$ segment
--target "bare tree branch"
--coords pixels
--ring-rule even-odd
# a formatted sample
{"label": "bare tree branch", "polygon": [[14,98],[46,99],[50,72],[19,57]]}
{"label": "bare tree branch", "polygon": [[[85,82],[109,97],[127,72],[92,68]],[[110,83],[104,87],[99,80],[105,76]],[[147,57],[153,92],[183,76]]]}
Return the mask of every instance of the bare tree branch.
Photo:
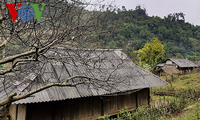
{"label": "bare tree branch", "polygon": [[11,94],[4,100],[0,101],[0,106],[3,106],[7,104],[12,102],[13,98],[13,97],[17,95],[17,93],[13,93]]}
{"label": "bare tree branch", "polygon": [[[0,60],[0,64],[4,64],[8,62],[12,62],[16,59],[22,57],[31,55],[37,52],[35,51],[37,50],[32,50],[19,54],[12,56],[7,57],[4,59]],[[57,40],[54,40],[53,42],[43,48],[38,50],[38,53],[43,52],[52,46]]]}
{"label": "bare tree branch", "polygon": [[12,62],[16,59],[20,57],[22,57],[30,55],[35,53],[36,51],[37,50],[33,50],[29,51],[19,54],[12,56],[7,57],[4,59],[0,60],[0,64],[4,64],[8,62]]}
{"label": "bare tree branch", "polygon": [[[106,87],[102,83],[110,79],[111,75],[105,75],[105,79],[101,79],[101,77],[97,77],[93,75],[84,76],[81,72],[77,70],[77,74],[69,73],[68,68],[63,67],[61,72],[64,71],[68,71],[69,77],[67,78],[61,78],[58,74],[55,80],[54,76],[49,75],[52,69],[56,70],[52,67],[60,67],[59,62],[63,63],[62,65],[66,67],[65,64],[71,64],[77,66],[81,64],[88,67],[92,72],[92,69],[101,70],[97,64],[99,64],[101,54],[95,58],[89,58],[89,52],[85,55],[81,55],[81,51],[77,52],[79,53],[74,52],[68,53],[64,51],[59,53],[60,52],[55,52],[49,51],[50,48],[65,47],[72,49],[92,48],[96,45],[92,45],[91,41],[94,41],[89,37],[94,34],[96,35],[105,34],[107,31],[100,28],[103,27],[102,23],[106,21],[107,17],[113,9],[110,7],[108,7],[107,12],[103,10],[102,11],[96,3],[96,5],[89,3],[84,0],[58,1],[54,0],[40,1],[28,1],[28,3],[33,2],[30,4],[41,4],[45,3],[46,5],[39,22],[34,16],[32,20],[26,22],[21,20],[18,16],[14,22],[7,7],[8,0],[5,0],[0,3],[0,29],[2,42],[0,45],[0,50],[5,49],[6,51],[5,58],[0,59],[0,66],[1,64],[0,72],[1,78],[11,77],[8,79],[11,81],[5,81],[5,85],[3,82],[4,89],[7,94],[6,87],[6,82],[11,83],[20,89],[24,89],[33,86],[27,83],[33,82],[33,84],[38,83],[31,78],[31,77],[35,78],[43,74],[47,77],[44,81],[38,80],[44,86],[34,89],[28,89],[24,94],[17,96],[17,93],[8,92],[7,98],[1,101],[0,102],[0,107],[8,106],[13,102],[18,100],[27,98],[36,93],[54,86],[67,87],[74,87],[78,85],[83,83],[96,85],[98,89],[98,87]],[[9,1],[9,4],[27,4],[27,0],[22,1],[18,1]],[[53,68],[49,68],[48,64],[53,64],[54,61],[57,65],[51,67]],[[114,74],[114,72],[118,67],[115,68],[110,74]],[[95,64],[91,65],[91,60]],[[9,73],[14,75],[8,76]],[[101,83],[97,83],[98,80]],[[22,88],[24,84],[25,88]],[[53,83],[51,80],[54,79]],[[98,7],[96,10],[95,7]],[[73,72],[74,70],[70,70]],[[73,81],[72,83],[69,81]]]}
{"label": "bare tree branch", "polygon": [[6,40],[1,44],[0,45],[0,50],[4,49],[5,48],[8,41]]}
{"label": "bare tree branch", "polygon": [[[71,87],[75,87],[76,85],[84,83],[84,81],[82,81],[70,84],[66,82],[69,82],[67,81],[77,78],[79,78],[92,79],[100,81],[104,81],[96,78],[94,78],[90,77],[81,75],[77,75],[72,77],[67,78],[65,82],[61,83],[50,83],[39,88],[29,92],[23,95],[17,96],[16,96],[17,94],[18,93],[13,93],[8,96],[5,100],[1,101],[0,102],[0,106],[3,106],[12,102],[22,99],[26,98],[32,95],[48,88],[55,86],[66,87],[66,86]],[[15,95],[16,97],[14,97]]]}

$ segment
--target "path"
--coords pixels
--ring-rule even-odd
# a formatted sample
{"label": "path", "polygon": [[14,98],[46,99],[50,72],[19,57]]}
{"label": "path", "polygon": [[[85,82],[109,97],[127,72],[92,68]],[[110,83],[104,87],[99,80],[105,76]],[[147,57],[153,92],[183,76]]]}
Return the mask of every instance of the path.
{"label": "path", "polygon": [[189,112],[194,112],[195,108],[198,103],[195,103],[191,105],[186,108],[183,109],[183,111],[182,109],[180,113],[175,114],[171,115],[173,116],[172,119],[173,120],[178,119],[179,117],[179,119],[183,117],[184,117],[186,110],[189,114]]}
{"label": "path", "polygon": [[175,93],[177,92],[177,88],[187,82],[188,81],[185,81],[177,85],[174,89]]}

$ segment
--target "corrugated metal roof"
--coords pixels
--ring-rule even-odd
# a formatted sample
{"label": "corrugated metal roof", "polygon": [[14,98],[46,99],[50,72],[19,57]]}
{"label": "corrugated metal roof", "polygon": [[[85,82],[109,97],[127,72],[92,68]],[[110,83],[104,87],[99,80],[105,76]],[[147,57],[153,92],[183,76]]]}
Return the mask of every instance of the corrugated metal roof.
{"label": "corrugated metal roof", "polygon": [[[138,89],[167,85],[168,83],[160,78],[134,64],[121,50],[84,50],[76,49],[56,48],[52,48],[47,52],[46,56],[57,59],[47,60],[40,58],[41,61],[31,62],[28,64],[21,65],[21,71],[7,74],[0,79],[0,100],[5,99],[10,93],[17,92],[19,95],[38,88],[46,84],[53,82],[64,82],[68,78],[75,75],[84,75],[89,77],[96,78],[103,80],[104,81],[90,80],[78,78],[68,81],[68,83],[74,83],[78,82],[82,80],[85,81],[84,84],[80,84],[75,87],[52,87],[44,90],[35,94],[30,97],[20,100],[16,101],[15,104],[42,102],[54,101],[84,97],[104,95],[112,94],[121,92],[132,91]],[[110,78],[107,82],[106,79],[109,77]]]}
{"label": "corrugated metal roof", "polygon": [[195,64],[191,61],[187,59],[182,59],[178,58],[180,59],[173,58],[168,59],[170,60],[176,64],[180,67],[197,67],[199,66]]}
{"label": "corrugated metal roof", "polygon": [[166,65],[162,63],[159,64],[157,64],[157,67],[164,67]]}

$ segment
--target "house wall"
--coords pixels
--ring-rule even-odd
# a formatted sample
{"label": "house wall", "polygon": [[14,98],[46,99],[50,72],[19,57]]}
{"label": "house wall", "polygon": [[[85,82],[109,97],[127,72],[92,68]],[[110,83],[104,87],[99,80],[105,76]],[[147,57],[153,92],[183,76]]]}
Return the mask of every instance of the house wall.
{"label": "house wall", "polygon": [[32,104],[28,104],[27,107],[27,120],[86,120],[94,118],[98,118],[98,116],[101,116],[101,99],[98,97],[87,97],[89,98],[70,99],[62,101],[49,102]]}
{"label": "house wall", "polygon": [[171,60],[167,60],[166,63],[167,64],[172,64],[172,61]]}
{"label": "house wall", "polygon": [[149,88],[144,88],[146,89],[143,89],[135,93],[134,93],[127,95],[113,96],[103,97],[104,101],[104,115],[115,115],[119,113],[120,111],[121,110],[126,108],[126,106],[128,110],[133,110],[140,106],[143,106],[148,104],[149,100]]}
{"label": "house wall", "polygon": [[143,89],[137,93],[138,105],[139,106],[144,106],[150,103],[150,93],[149,88],[144,88],[146,89]]}
{"label": "house wall", "polygon": [[[148,103],[149,95],[149,88],[146,88],[141,90],[136,93],[132,93],[128,95],[108,96],[99,97],[99,96],[95,97],[91,97],[74,99],[69,99],[61,101],[46,102],[40,103],[34,103],[23,105],[11,105],[10,110],[10,115],[12,116],[12,120],[82,120],[97,119],[99,115],[100,116],[107,115],[113,115],[118,114],[120,110],[125,109],[127,106],[128,110],[131,110],[135,109],[139,106],[142,106],[147,104]],[[18,113],[17,115],[15,114]]]}
{"label": "house wall", "polygon": [[[194,68],[193,67],[190,67],[186,68],[177,68],[180,70],[180,74],[183,73],[181,74],[186,74],[192,72]],[[187,69],[187,73],[186,71]],[[181,71],[182,71],[182,72],[181,73]]]}
{"label": "house wall", "polygon": [[104,101],[103,100],[104,104],[104,113],[102,114],[107,115],[113,115],[118,114],[120,110],[125,109],[127,107],[129,109],[136,109],[136,93],[134,93],[127,95],[113,96],[103,97]]}
{"label": "house wall", "polygon": [[25,104],[18,104],[20,105],[13,104],[15,105],[11,105],[9,109],[9,115],[10,115],[12,119],[10,120],[26,120],[26,117],[27,113],[26,115],[27,108],[26,110],[27,105]]}

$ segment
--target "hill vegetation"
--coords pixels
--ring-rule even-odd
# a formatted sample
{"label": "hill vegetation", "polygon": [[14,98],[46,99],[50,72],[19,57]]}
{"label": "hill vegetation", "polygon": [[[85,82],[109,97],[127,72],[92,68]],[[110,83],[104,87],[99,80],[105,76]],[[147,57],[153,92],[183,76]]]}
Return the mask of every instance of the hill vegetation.
{"label": "hill vegetation", "polygon": [[140,6],[136,6],[135,10],[127,10],[123,7],[115,12],[110,13],[109,16],[110,22],[101,23],[103,26],[108,29],[108,33],[105,35],[93,35],[93,40],[97,40],[101,47],[106,48],[112,48],[110,49],[120,48],[124,49],[129,56],[134,60],[133,50],[134,52],[144,47],[145,43],[150,42],[154,38],[158,38],[164,46],[165,52],[163,56],[160,60],[167,58],[176,57],[182,57],[187,58],[193,61],[197,60],[200,55],[200,49],[199,45],[200,41],[200,26],[195,26],[190,23],[185,22],[185,14],[181,12],[179,13],[171,13],[167,15],[163,18],[156,16],[148,16],[148,11]]}
{"label": "hill vegetation", "polygon": [[[108,31],[103,34],[99,34],[94,32],[90,35],[85,37],[89,41],[85,42],[75,43],[73,44],[78,44],[82,45],[86,44],[88,48],[98,48],[115,49],[119,48],[124,49],[127,55],[137,64],[139,64],[138,54],[138,50],[143,48],[146,43],[151,42],[152,39],[157,38],[161,43],[164,47],[164,54],[156,60],[157,64],[158,63],[168,58],[176,57],[179,58],[187,58],[195,62],[200,56],[200,26],[195,26],[190,23],[185,22],[185,14],[181,12],[179,13],[171,13],[167,15],[163,18],[156,16],[148,16],[146,9],[140,6],[136,6],[135,10],[127,10],[123,5],[123,7],[112,12],[102,11],[96,11],[96,14],[103,13],[107,16],[108,20],[104,21],[100,24],[101,28],[102,29],[96,28],[100,31]],[[24,47],[21,43],[14,44],[13,46],[12,41],[6,51],[8,51],[6,57],[11,55],[16,54],[11,51],[12,47],[18,49],[14,52],[19,52],[23,51]],[[85,15],[91,16],[90,11],[84,9]],[[105,6],[101,6],[103,10]],[[76,9],[80,9],[77,7],[76,5]],[[84,17],[87,18],[87,16]]]}

